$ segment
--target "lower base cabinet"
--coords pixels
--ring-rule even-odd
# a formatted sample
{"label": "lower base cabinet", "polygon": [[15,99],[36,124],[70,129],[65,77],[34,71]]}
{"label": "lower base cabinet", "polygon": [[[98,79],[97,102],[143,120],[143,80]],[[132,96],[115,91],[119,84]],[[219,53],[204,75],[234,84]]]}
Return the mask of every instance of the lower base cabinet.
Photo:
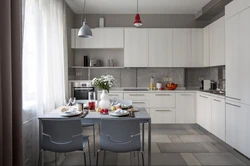
{"label": "lower base cabinet", "polygon": [[195,114],[195,93],[177,93],[176,96],[176,123],[181,124],[189,124],[196,123]]}
{"label": "lower base cabinet", "polygon": [[175,109],[167,108],[150,108],[150,112],[151,120],[153,124],[174,124],[175,122]]}
{"label": "lower base cabinet", "polygon": [[250,157],[250,129],[249,131],[250,122],[249,117],[250,119],[250,106],[243,104],[231,101],[226,101],[226,142],[234,148],[242,153],[248,157]]}
{"label": "lower base cabinet", "polygon": [[222,140],[225,141],[226,128],[225,123],[226,125],[226,116],[225,103],[225,99],[221,98],[218,98],[212,97],[211,103],[212,101],[211,116],[212,116],[211,121],[212,126],[211,131],[213,134]]}

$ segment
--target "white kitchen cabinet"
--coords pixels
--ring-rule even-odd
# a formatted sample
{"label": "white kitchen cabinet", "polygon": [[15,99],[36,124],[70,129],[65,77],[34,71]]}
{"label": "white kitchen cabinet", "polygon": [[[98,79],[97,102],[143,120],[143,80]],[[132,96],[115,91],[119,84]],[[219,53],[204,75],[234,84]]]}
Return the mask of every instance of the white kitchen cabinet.
{"label": "white kitchen cabinet", "polygon": [[96,29],[91,29],[93,36],[92,38],[82,38],[78,37],[78,33],[79,29],[72,29],[71,38],[71,48],[80,49],[101,49],[114,48],[112,49],[119,48],[123,48],[123,29],[121,28],[98,28]]}
{"label": "white kitchen cabinet", "polygon": [[197,123],[208,131],[211,132],[211,97],[202,93],[197,93]]}
{"label": "white kitchen cabinet", "polygon": [[210,25],[210,66],[218,66],[225,65],[225,19],[226,18],[222,17]]}
{"label": "white kitchen cabinet", "polygon": [[176,123],[179,124],[183,124],[194,123],[196,122],[195,117],[195,97],[196,99],[195,93],[176,93]]}
{"label": "white kitchen cabinet", "polygon": [[134,107],[137,108],[146,108],[146,109],[149,113],[149,94],[145,93],[124,93],[124,100],[131,100],[133,104]]}
{"label": "white kitchen cabinet", "polygon": [[149,29],[149,67],[172,67],[173,49],[173,30],[171,29]]}
{"label": "white kitchen cabinet", "polygon": [[226,62],[226,96],[232,98],[240,100],[241,96],[241,89],[242,85],[238,86],[237,86],[240,81],[242,84],[240,70],[242,63],[241,65],[240,50],[240,44],[239,33],[240,33],[239,29],[240,19],[239,15],[236,15],[226,20],[225,25],[225,30],[226,38],[225,42]]}
{"label": "white kitchen cabinet", "polygon": [[154,124],[175,124],[175,109],[171,108],[150,108],[151,123],[152,122]]}
{"label": "white kitchen cabinet", "polygon": [[150,96],[150,108],[175,108],[175,93],[151,93]]}
{"label": "white kitchen cabinet", "polygon": [[126,29],[124,30],[125,32],[124,59],[124,66],[127,67],[148,67],[149,63],[149,55],[148,46],[149,42],[148,33],[148,29],[136,29],[130,28],[132,29]]}
{"label": "white kitchen cabinet", "polygon": [[[119,100],[123,100],[123,93],[121,92],[110,92],[109,95],[109,99],[112,100],[114,99]],[[100,98],[101,92],[98,92],[98,98],[96,99],[100,100]]]}
{"label": "white kitchen cabinet", "polygon": [[191,29],[187,29],[183,28],[184,29],[173,29],[173,67],[190,67],[191,65]]}
{"label": "white kitchen cabinet", "polygon": [[234,148],[242,153],[248,157],[250,157],[250,131],[249,129],[250,123],[249,119],[250,115],[250,106],[249,106],[235,102],[230,101],[226,101],[226,142]]}
{"label": "white kitchen cabinet", "polygon": [[223,98],[212,97],[211,103],[212,101],[211,114],[212,120],[211,124],[212,124],[211,132],[216,136],[222,140],[225,141],[226,128],[225,126],[226,122],[225,117],[226,119],[225,106],[225,99]]}
{"label": "white kitchen cabinet", "polygon": [[227,5],[226,4],[225,11],[225,18],[227,19],[233,16],[246,9],[250,7],[250,1],[248,0],[233,0],[232,2]]}
{"label": "white kitchen cabinet", "polygon": [[191,64],[191,67],[202,67],[204,66],[203,53],[203,29],[195,28],[197,29],[191,29],[191,62],[190,60]]}
{"label": "white kitchen cabinet", "polygon": [[204,28],[203,33],[203,61],[204,59],[203,63],[204,67],[209,67],[210,65],[210,39],[209,41],[210,35],[210,27],[208,24],[208,26]]}

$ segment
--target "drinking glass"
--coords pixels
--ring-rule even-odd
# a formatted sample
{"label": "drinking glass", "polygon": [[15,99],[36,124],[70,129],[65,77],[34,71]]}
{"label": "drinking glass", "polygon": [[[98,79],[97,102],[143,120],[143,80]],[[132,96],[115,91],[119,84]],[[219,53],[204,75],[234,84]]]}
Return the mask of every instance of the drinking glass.
{"label": "drinking glass", "polygon": [[76,102],[76,98],[74,96],[73,100],[71,97],[71,101],[70,101],[73,106]]}

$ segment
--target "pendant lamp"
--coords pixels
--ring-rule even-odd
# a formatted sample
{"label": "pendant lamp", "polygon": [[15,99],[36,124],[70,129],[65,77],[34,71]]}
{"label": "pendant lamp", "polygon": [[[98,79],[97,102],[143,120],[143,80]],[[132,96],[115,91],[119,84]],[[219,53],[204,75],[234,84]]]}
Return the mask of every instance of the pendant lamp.
{"label": "pendant lamp", "polygon": [[[84,17],[85,17],[81,27],[79,30],[78,35],[78,37],[85,38],[92,38],[92,32],[88,25],[87,26],[86,17],[86,8],[85,10],[86,6],[86,0],[84,0],[84,7],[83,11]],[[82,14],[81,21],[82,22],[83,15]]]}
{"label": "pendant lamp", "polygon": [[138,12],[138,0],[137,1],[137,14],[135,15],[135,19],[133,25],[137,27],[142,26],[142,24],[139,13]]}

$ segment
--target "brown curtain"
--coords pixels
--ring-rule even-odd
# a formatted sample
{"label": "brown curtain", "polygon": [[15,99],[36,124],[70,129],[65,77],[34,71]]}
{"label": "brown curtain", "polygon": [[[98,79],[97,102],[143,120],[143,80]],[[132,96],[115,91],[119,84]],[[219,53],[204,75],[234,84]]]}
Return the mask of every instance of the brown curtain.
{"label": "brown curtain", "polygon": [[22,0],[1,0],[0,3],[0,147],[0,166],[23,166],[23,152],[22,129],[22,54],[21,56],[22,50]]}

